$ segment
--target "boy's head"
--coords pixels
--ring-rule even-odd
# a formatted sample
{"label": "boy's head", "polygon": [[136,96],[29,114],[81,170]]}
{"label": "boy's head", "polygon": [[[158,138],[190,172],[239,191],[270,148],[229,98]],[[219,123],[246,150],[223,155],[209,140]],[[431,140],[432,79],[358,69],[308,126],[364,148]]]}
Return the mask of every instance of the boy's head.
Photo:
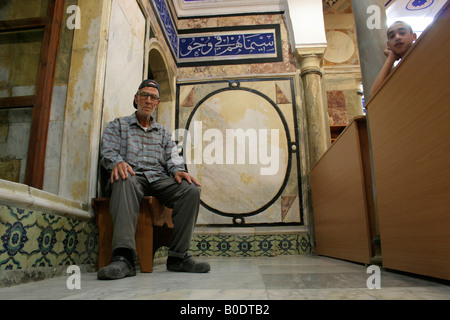
{"label": "boy's head", "polygon": [[407,52],[417,38],[416,34],[413,32],[412,27],[408,24],[402,21],[396,21],[388,28],[387,33],[387,46],[396,54],[401,57]]}

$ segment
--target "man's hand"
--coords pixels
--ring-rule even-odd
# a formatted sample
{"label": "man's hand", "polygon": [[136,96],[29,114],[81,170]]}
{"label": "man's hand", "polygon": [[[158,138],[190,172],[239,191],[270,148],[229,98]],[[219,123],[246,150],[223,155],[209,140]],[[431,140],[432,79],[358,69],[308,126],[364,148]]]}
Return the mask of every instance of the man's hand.
{"label": "man's hand", "polygon": [[[385,80],[388,76],[394,64],[394,62],[401,58],[390,49],[391,48],[386,48],[384,51],[385,56],[387,57],[386,60],[383,65],[372,86],[370,93],[370,99],[375,94],[382,85]],[[367,110],[367,105],[366,108]]]}
{"label": "man's hand", "polygon": [[201,185],[193,176],[186,172],[182,171],[178,171],[175,175],[174,177],[177,182],[180,183],[181,183],[183,179],[187,180],[187,181],[190,185],[193,181],[197,186],[201,186]]}
{"label": "man's hand", "polygon": [[127,163],[123,161],[124,162],[121,162],[114,167],[111,173],[111,183],[114,183],[114,181],[118,181],[119,179],[119,174],[121,178],[124,179],[128,178],[128,173],[129,173],[134,176],[135,174],[131,166]]}
{"label": "man's hand", "polygon": [[401,57],[399,56],[395,53],[389,48],[386,48],[384,51],[384,55],[389,59],[394,62],[400,59]]}

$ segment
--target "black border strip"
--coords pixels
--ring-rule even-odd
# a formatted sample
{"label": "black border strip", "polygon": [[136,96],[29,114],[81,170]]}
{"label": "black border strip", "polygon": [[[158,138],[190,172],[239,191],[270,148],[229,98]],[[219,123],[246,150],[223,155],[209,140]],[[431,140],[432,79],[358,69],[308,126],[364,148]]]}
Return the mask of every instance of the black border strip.
{"label": "black border strip", "polygon": [[229,17],[249,16],[262,15],[272,15],[283,14],[286,12],[284,11],[273,11],[269,12],[258,12],[232,13],[226,14],[208,15],[190,16],[186,16],[178,17],[178,20],[199,19],[208,18]]}

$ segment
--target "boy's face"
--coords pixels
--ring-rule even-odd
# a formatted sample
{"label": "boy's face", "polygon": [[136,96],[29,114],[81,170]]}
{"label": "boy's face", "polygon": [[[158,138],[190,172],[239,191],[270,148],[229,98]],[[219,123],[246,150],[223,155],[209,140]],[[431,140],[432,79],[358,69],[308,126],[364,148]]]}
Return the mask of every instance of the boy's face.
{"label": "boy's face", "polygon": [[387,42],[387,46],[396,54],[401,57],[407,52],[413,43],[416,39],[416,33],[411,33],[407,26],[402,23],[396,23],[390,27],[387,32],[388,41]]}

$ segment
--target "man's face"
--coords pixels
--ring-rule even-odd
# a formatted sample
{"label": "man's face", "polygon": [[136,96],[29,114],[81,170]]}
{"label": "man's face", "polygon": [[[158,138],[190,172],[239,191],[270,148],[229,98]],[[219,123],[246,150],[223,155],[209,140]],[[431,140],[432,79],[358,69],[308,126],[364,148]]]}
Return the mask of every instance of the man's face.
{"label": "man's face", "polygon": [[416,39],[416,34],[409,31],[408,27],[401,23],[396,23],[388,29],[387,36],[388,38],[387,45],[394,53],[401,57],[407,52],[413,43]]}
{"label": "man's face", "polygon": [[155,87],[145,87],[141,89],[135,96],[135,101],[137,105],[137,110],[138,114],[142,116],[149,117],[153,114],[154,111],[157,107],[160,101],[158,91]]}

